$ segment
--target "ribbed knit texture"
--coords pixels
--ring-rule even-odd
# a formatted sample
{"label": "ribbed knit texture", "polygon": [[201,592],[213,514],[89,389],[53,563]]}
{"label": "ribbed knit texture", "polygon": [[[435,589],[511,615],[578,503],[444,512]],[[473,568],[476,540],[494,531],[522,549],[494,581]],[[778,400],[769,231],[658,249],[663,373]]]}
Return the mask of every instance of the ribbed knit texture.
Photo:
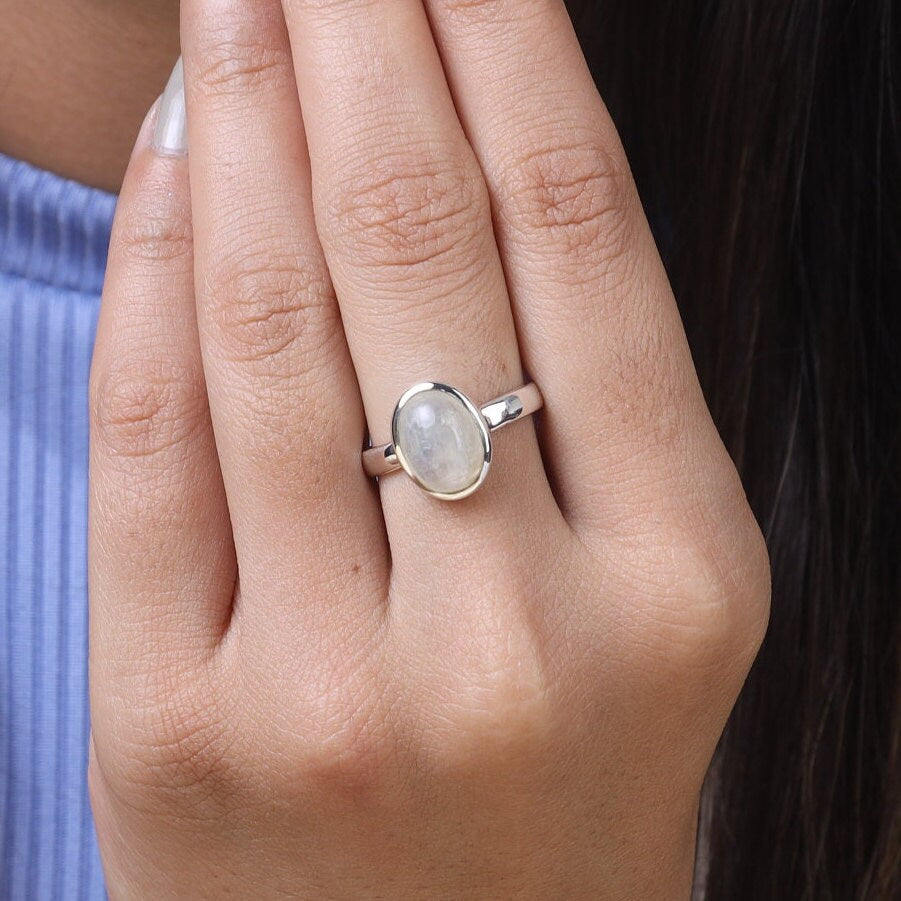
{"label": "ribbed knit texture", "polygon": [[34,901],[105,898],[86,785],[88,735],[86,522],[88,425],[87,394],[89,367],[115,197],[73,183],[0,155],[0,900]]}

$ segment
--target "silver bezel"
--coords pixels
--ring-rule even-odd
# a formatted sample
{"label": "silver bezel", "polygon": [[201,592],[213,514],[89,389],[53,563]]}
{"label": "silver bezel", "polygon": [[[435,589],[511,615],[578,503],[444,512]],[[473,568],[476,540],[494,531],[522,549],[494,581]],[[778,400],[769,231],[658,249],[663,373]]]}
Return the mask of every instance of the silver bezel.
{"label": "silver bezel", "polygon": [[[425,492],[433,497],[443,500],[460,500],[471,495],[483,484],[490,468],[492,453],[492,442],[488,424],[478,408],[464,393],[453,387],[442,383],[432,382],[421,382],[408,389],[400,398],[393,413],[391,427],[394,452],[400,465],[410,478]],[[402,443],[398,441],[397,426],[399,414],[403,408],[413,397],[427,391],[438,391],[452,395],[461,402],[477,423],[482,437],[483,463],[479,476],[474,483],[461,491],[449,494],[433,491],[423,485],[410,468],[404,454]]]}

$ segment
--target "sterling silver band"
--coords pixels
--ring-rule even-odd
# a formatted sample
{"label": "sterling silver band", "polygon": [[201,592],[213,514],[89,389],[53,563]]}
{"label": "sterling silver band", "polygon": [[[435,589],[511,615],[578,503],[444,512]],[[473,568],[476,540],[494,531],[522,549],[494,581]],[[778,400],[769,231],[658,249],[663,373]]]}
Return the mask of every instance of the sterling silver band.
{"label": "sterling silver band", "polygon": [[398,424],[399,413],[410,399],[424,393],[437,392],[452,396],[474,416],[479,419],[479,426],[485,434],[484,468],[479,478],[462,490],[446,493],[430,489],[420,482],[420,487],[437,497],[444,499],[458,499],[472,493],[484,480],[491,457],[491,442],[488,434],[538,411],[543,405],[542,394],[533,382],[476,407],[459,390],[440,383],[424,382],[416,385],[403,395],[397,406],[392,424],[393,442],[365,449],[362,456],[364,469],[368,476],[383,476],[404,468],[418,482],[412,465],[407,465],[402,448],[398,447]]}

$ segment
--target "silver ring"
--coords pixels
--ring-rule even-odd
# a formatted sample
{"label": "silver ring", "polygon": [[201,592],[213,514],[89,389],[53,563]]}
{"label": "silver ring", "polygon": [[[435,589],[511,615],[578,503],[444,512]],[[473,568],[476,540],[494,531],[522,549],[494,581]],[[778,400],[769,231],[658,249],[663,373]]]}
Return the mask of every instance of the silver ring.
{"label": "silver ring", "polygon": [[403,469],[425,493],[443,500],[458,500],[469,496],[483,484],[490,468],[492,456],[492,432],[541,409],[544,400],[534,382],[478,406],[456,388],[436,382],[422,382],[406,390],[396,405],[392,419],[392,443],[363,450],[363,467],[368,476],[381,476]]}

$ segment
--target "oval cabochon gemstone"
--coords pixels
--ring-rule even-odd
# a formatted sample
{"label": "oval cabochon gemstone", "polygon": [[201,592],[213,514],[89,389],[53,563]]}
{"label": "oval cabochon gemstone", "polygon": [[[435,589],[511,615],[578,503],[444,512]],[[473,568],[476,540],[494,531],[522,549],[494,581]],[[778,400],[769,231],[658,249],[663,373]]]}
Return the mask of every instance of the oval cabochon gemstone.
{"label": "oval cabochon gemstone", "polygon": [[476,484],[482,475],[486,455],[485,434],[482,425],[463,401],[453,393],[435,388],[429,388],[415,393],[407,399],[396,413],[394,424],[394,439],[405,468],[414,479],[427,490],[438,494],[453,495],[464,491]]}

